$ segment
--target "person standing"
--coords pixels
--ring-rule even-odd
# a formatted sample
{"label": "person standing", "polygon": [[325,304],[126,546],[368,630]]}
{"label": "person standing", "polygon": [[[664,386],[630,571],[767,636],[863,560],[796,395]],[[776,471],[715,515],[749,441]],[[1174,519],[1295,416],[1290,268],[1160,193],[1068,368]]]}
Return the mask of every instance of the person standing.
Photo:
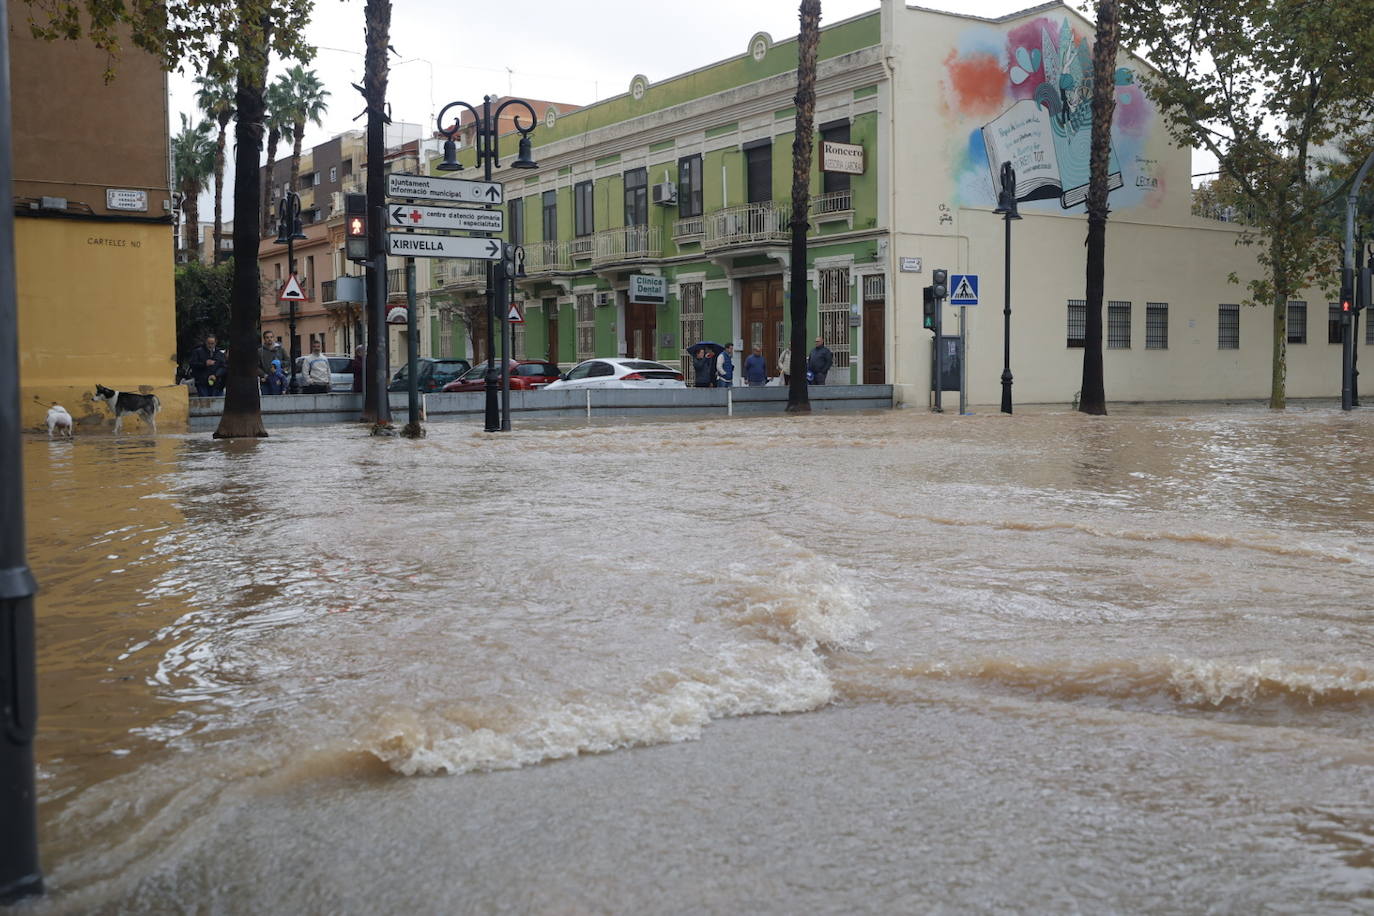
{"label": "person standing", "polygon": [[733,359],[733,343],[727,343],[717,356],[716,363],[716,387],[731,387],[733,383],[734,364]]}
{"label": "person standing", "polygon": [[807,362],[808,377],[812,384],[821,385],[826,384],[826,378],[833,362],[832,352],[824,345],[823,338],[818,336],[815,341],[816,345],[809,355]]}
{"label": "person standing", "polygon": [[356,346],[351,365],[351,370],[353,374],[352,389],[353,393],[362,393],[364,384],[365,354],[365,347],[361,346]]}
{"label": "person standing", "polygon": [[759,387],[767,385],[767,372],[766,361],[762,355],[760,345],[755,343],[750,354],[746,357],[743,367],[743,373],[746,384],[751,387]]}
{"label": "person standing", "polygon": [[273,395],[280,395],[285,393],[287,385],[287,377],[282,368],[281,360],[273,359],[269,373],[264,382],[264,394]]}
{"label": "person standing", "polygon": [[781,352],[778,359],[778,364],[779,372],[782,377],[784,386],[790,385],[790,371],[791,355],[790,348],[784,348]]}
{"label": "person standing", "polygon": [[280,366],[286,366],[287,358],[281,347],[280,341],[274,338],[271,332],[263,332],[263,340],[258,352],[258,364],[262,394],[274,393],[269,391],[268,380],[272,373],[273,362],[277,361]]}
{"label": "person standing", "polygon": [[693,359],[694,375],[694,386],[700,388],[707,388],[714,387],[716,370],[716,360],[705,347],[698,349]]}
{"label": "person standing", "polygon": [[226,354],[217,347],[217,339],[211,335],[206,337],[204,343],[193,350],[189,362],[191,373],[195,383],[196,395],[202,397],[220,396],[223,392],[222,379],[227,366]]}
{"label": "person standing", "polygon": [[302,391],[307,394],[329,393],[331,386],[331,371],[328,359],[321,352],[321,343],[317,340],[313,340],[311,344],[311,354],[304,359],[303,370],[305,381]]}

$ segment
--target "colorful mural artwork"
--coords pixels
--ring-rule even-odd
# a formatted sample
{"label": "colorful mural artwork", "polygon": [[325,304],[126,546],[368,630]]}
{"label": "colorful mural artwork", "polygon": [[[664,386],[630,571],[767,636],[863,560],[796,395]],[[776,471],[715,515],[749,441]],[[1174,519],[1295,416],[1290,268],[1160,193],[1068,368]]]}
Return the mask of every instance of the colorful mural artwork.
{"label": "colorful mural artwork", "polygon": [[[970,126],[966,148],[955,169],[959,203],[974,206],[994,205],[999,195],[1001,163],[1015,167],[1017,199],[1029,203],[1044,201],[1062,211],[1084,207],[1089,174],[1092,82],[1091,38],[1076,31],[1067,18],[1038,17],[1001,34],[982,27],[970,31],[946,59],[946,106],[952,117]],[[1144,176],[1133,174],[1138,164],[1156,162],[1144,149],[1155,117],[1130,68],[1122,67],[1113,74],[1117,102],[1108,174],[1114,208],[1158,205],[1163,183],[1153,171]]]}

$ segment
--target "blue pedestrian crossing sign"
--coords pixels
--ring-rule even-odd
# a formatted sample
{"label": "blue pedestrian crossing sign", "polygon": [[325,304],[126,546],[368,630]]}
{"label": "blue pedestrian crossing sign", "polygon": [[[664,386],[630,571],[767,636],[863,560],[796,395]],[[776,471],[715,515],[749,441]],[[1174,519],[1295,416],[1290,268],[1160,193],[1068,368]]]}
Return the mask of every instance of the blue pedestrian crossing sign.
{"label": "blue pedestrian crossing sign", "polygon": [[975,306],[979,304],[979,276],[970,274],[966,275],[953,274],[950,278],[950,306]]}

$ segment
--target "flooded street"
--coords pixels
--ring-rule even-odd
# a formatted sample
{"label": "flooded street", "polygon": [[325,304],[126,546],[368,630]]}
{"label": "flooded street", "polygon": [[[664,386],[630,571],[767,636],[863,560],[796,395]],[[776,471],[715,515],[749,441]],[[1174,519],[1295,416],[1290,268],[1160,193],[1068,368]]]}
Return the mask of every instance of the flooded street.
{"label": "flooded street", "polygon": [[17,912],[432,913],[1370,912],[1374,889],[1374,412],[1175,405],[1093,418],[1048,408],[960,417],[918,411],[594,425],[525,423],[494,437],[474,423],[431,423],[426,441],[374,440],[355,426],[279,430],[265,441],[214,442],[205,434],[24,442],[31,567],[38,580],[40,840],[49,896]]}

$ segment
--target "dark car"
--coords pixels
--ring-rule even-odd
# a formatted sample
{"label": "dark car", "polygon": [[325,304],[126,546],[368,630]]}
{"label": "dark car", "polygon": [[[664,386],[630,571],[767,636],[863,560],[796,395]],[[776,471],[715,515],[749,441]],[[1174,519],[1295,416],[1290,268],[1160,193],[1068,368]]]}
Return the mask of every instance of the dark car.
{"label": "dark car", "polygon": [[[540,388],[562,377],[557,364],[542,361],[526,360],[510,362],[510,389],[515,390],[524,390]],[[462,377],[443,387],[444,392],[468,392],[485,390],[485,375],[488,364],[484,363],[473,367]]]}
{"label": "dark car", "polygon": [[[455,358],[420,358],[417,362],[418,389],[421,393],[438,391],[467,372],[471,368],[471,364],[467,359]],[[408,391],[408,366],[403,364],[393,377],[388,387],[388,391]]]}

